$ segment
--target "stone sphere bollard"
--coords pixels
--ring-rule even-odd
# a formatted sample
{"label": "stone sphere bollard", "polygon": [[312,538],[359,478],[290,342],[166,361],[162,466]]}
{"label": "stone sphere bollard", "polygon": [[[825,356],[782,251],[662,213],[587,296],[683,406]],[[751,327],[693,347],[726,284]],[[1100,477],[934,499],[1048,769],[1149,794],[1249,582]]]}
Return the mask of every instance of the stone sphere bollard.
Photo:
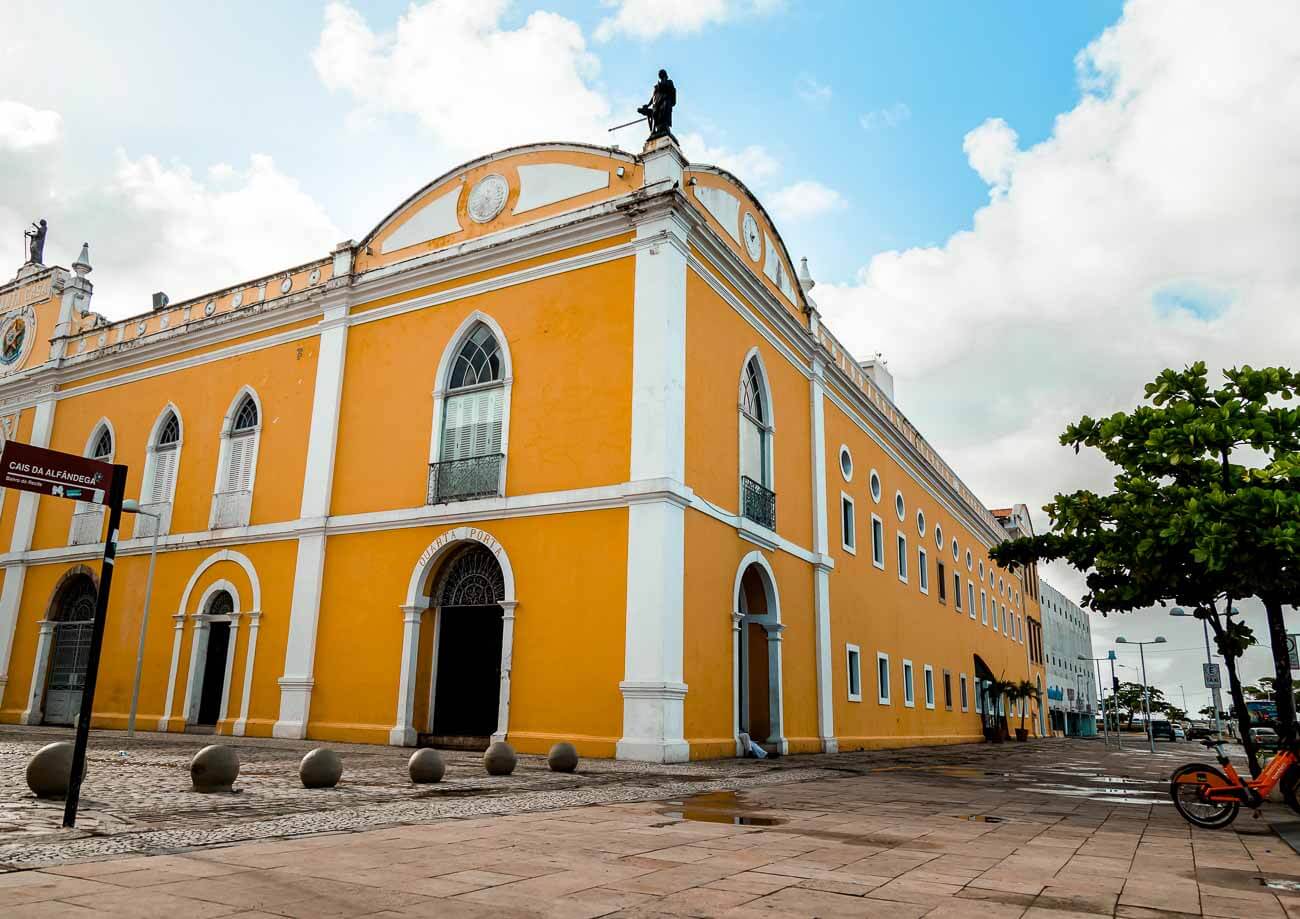
{"label": "stone sphere bollard", "polygon": [[299,773],[303,786],[309,789],[332,788],[336,786],[343,773],[343,765],[341,757],[334,751],[322,747],[310,751],[304,756],[300,764]]}
{"label": "stone sphere bollard", "polygon": [[579,761],[579,756],[573,744],[566,742],[558,742],[550,750],[548,756],[548,764],[551,770],[555,772],[571,773],[575,771]]}
{"label": "stone sphere bollard", "polygon": [[409,759],[408,768],[411,781],[417,784],[424,784],[441,782],[445,772],[445,766],[442,758],[436,750],[426,748],[416,750]]}
{"label": "stone sphere bollard", "polygon": [[200,750],[194,757],[191,764],[191,776],[195,791],[207,793],[214,792],[230,792],[239,773],[240,767],[238,756],[231,747],[220,745],[210,745]]}
{"label": "stone sphere bollard", "polygon": [[26,772],[26,780],[29,787],[38,798],[65,798],[69,787],[74,744],[65,741],[51,743],[41,748],[30,760]]}
{"label": "stone sphere bollard", "polygon": [[517,764],[517,757],[514,750],[507,742],[494,742],[489,747],[484,756],[484,766],[489,775],[503,776],[512,774]]}

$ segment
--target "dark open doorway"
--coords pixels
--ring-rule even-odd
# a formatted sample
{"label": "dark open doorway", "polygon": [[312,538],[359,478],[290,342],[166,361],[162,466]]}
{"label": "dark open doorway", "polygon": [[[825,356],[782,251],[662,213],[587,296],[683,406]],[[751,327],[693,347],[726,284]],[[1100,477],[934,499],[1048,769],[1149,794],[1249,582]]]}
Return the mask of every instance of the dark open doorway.
{"label": "dark open doorway", "polygon": [[209,623],[209,633],[203,668],[201,696],[196,724],[204,726],[216,726],[222,714],[221,705],[225,687],[225,675],[230,633],[230,623],[222,621]]}

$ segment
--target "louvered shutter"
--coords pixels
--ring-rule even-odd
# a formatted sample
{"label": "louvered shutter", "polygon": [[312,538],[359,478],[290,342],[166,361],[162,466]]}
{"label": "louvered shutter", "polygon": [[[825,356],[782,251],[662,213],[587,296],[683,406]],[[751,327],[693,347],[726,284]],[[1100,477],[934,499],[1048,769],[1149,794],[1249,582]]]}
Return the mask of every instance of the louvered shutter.
{"label": "louvered shutter", "polygon": [[501,453],[503,414],[503,389],[497,388],[450,396],[445,402],[443,434],[440,455],[443,462]]}
{"label": "louvered shutter", "polygon": [[230,438],[228,461],[223,491],[228,493],[251,491],[251,475],[252,453],[255,438],[250,435]]}
{"label": "louvered shutter", "polygon": [[164,503],[170,500],[175,472],[175,467],[177,452],[174,448],[155,452],[154,457],[153,476],[149,499],[149,503],[154,504]]}
{"label": "louvered shutter", "polygon": [[762,441],[763,433],[760,428],[749,419],[745,418],[742,423],[741,468],[741,474],[760,484],[765,484],[763,473],[763,446]]}

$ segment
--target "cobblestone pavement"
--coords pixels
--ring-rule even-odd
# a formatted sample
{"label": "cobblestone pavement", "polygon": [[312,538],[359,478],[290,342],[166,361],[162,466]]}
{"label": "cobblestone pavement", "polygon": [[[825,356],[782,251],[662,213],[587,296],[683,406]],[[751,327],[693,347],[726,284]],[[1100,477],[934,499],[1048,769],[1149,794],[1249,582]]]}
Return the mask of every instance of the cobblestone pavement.
{"label": "cobblestone pavement", "polygon": [[1261,821],[1244,813],[1231,831],[1192,831],[1166,802],[1166,776],[1179,762],[1204,758],[1196,745],[1162,743],[1157,754],[1110,752],[1097,741],[1064,741],[787,758],[773,762],[726,761],[667,767],[585,760],[577,776],[552,775],[539,758],[526,758],[509,779],[487,778],[474,756],[454,754],[444,784],[418,791],[405,780],[406,751],[342,745],[346,783],[332,792],[306,792],[296,780],[296,762],[310,743],[242,741],[241,794],[200,796],[188,790],[187,763],[203,738],[142,736],[126,748],[122,734],[95,734],[85,810],[89,825],[68,835],[56,830],[58,807],[34,802],[22,784],[26,757],[50,736],[26,729],[0,732],[0,859],[0,916],[88,916],[94,912],[138,916],[716,916],[750,919],[795,916],[965,917],[1063,919],[1109,914],[1134,919],[1165,916],[1300,917],[1300,858]]}

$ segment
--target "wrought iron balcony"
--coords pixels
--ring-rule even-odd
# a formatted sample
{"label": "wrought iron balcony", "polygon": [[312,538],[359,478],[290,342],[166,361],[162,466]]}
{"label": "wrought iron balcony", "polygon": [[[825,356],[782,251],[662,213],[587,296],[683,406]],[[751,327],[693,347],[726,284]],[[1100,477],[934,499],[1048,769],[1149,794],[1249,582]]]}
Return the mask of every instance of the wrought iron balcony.
{"label": "wrought iron balcony", "polygon": [[774,492],[746,476],[742,476],[742,516],[771,530],[775,529],[776,496]]}
{"label": "wrought iron balcony", "polygon": [[500,495],[500,477],[504,454],[490,454],[464,459],[447,461],[430,464],[426,504],[432,505],[485,497],[494,497]]}

